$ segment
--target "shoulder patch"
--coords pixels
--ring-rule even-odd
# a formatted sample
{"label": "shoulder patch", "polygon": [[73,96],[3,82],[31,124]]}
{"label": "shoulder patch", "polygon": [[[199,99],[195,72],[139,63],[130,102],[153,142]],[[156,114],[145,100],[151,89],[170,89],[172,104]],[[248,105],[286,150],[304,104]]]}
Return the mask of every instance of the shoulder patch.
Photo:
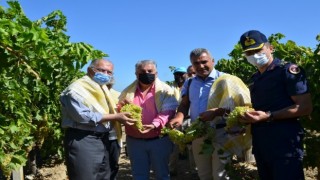
{"label": "shoulder patch", "polygon": [[289,72],[293,74],[297,74],[301,72],[301,69],[295,64],[293,64],[289,66]]}

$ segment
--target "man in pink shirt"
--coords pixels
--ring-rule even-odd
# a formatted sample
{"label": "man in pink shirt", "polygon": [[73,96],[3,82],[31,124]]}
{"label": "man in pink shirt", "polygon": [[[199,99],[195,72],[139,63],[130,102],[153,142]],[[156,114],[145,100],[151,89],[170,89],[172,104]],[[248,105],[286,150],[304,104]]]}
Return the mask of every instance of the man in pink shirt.
{"label": "man in pink shirt", "polygon": [[157,78],[156,62],[152,60],[142,60],[137,63],[135,73],[137,78],[134,82],[124,89],[119,98],[120,104],[131,103],[138,105],[142,108],[142,118],[143,130],[139,130],[134,127],[126,126],[125,130],[127,137],[127,149],[131,165],[133,175],[133,179],[144,180],[148,180],[151,167],[155,172],[157,180],[168,180],[170,179],[168,166],[170,154],[173,149],[173,145],[167,136],[161,137],[160,135],[162,127],[163,128],[170,118],[174,116],[178,103],[174,96],[172,88]]}

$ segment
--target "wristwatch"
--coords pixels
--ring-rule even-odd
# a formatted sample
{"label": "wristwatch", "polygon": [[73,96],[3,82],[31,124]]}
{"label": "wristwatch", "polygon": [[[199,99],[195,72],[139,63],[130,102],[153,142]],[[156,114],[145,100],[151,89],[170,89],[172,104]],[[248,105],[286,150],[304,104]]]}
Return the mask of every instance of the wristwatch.
{"label": "wristwatch", "polygon": [[266,114],[268,115],[268,119],[267,122],[270,122],[274,120],[274,117],[272,112],[271,111],[267,111]]}

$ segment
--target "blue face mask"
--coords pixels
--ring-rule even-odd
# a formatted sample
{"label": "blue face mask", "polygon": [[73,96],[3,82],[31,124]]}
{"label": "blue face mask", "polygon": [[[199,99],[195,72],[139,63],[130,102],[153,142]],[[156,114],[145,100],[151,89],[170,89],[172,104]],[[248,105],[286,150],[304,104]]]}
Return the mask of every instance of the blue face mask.
{"label": "blue face mask", "polygon": [[94,81],[100,85],[104,85],[110,82],[112,78],[112,76],[105,74],[101,72],[95,72],[95,74],[93,78]]}
{"label": "blue face mask", "polygon": [[256,54],[248,56],[246,56],[247,59],[249,63],[259,68],[264,66],[265,65],[269,62],[269,60],[266,54],[267,53],[256,53]]}

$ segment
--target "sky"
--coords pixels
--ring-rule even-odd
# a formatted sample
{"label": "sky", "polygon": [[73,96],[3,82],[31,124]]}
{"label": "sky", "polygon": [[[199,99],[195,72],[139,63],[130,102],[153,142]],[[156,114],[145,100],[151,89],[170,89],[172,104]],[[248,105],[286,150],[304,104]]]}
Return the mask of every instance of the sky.
{"label": "sky", "polygon": [[[96,49],[100,50],[109,55],[108,59],[113,62],[116,82],[114,88],[119,91],[123,89],[136,79],[135,72],[135,65],[139,60],[150,59],[157,61],[158,78],[163,81],[173,81],[173,75],[168,66],[185,67],[190,65],[189,55],[190,51],[196,48],[207,48],[213,56],[216,62],[222,58],[229,59],[228,55],[239,41],[240,35],[249,30],[259,30],[267,36],[277,33],[283,33],[286,37],[283,41],[293,40],[300,46],[305,46],[314,49],[317,44],[316,37],[320,32],[319,14],[320,0],[270,0],[266,1],[246,0],[128,0],[19,0],[22,8],[29,19],[36,20],[41,18],[56,10],[61,10],[67,18],[67,30],[66,34],[70,36],[70,42],[83,42],[91,45]],[[6,1],[0,0],[0,5],[7,7]],[[82,70],[86,71],[86,65]]]}

